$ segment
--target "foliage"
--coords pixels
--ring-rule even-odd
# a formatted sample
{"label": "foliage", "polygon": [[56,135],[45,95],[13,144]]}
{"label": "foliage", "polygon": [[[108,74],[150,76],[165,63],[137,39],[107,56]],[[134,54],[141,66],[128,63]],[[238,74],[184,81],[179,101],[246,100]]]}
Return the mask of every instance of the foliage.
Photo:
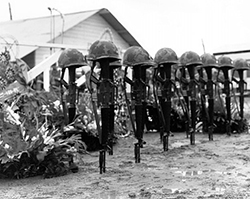
{"label": "foliage", "polygon": [[[223,94],[216,96],[215,105],[214,119],[215,127],[214,132],[217,133],[226,133],[225,131],[227,123],[226,109],[226,105],[225,98],[224,94]],[[232,133],[241,133],[249,129],[249,124],[246,118],[241,119],[239,115],[239,103],[235,97],[233,92],[233,96],[231,102],[231,109],[230,107],[231,113],[231,122],[230,124]],[[244,107],[246,104],[245,102],[245,104]]]}
{"label": "foliage", "polygon": [[[88,91],[82,93],[78,96],[77,111],[77,116],[74,122],[64,127],[64,117],[60,103],[59,87],[52,87],[51,92],[39,91],[34,90],[26,84],[24,79],[22,82],[24,88],[21,92],[5,96],[4,91],[6,87],[3,88],[4,96],[0,102],[2,118],[0,134],[0,177],[5,178],[24,178],[37,175],[41,175],[48,177],[63,175],[71,171],[77,171],[77,167],[73,161],[74,155],[79,152],[87,149],[92,150],[96,150],[100,148],[98,134],[95,119],[93,115],[92,101]],[[115,123],[116,132],[120,131],[119,123]],[[115,143],[117,136],[110,138],[113,143]],[[12,85],[12,82],[6,85],[7,86]]]}
{"label": "foliage", "polygon": [[81,113],[81,121],[84,125],[83,126],[81,125],[77,126],[80,128],[80,127],[87,132],[97,137],[98,135],[95,118],[94,117],[92,104],[91,97],[90,93],[86,90],[84,90],[84,91],[78,98],[77,109],[78,113]]}
{"label": "foliage", "polygon": [[[220,86],[219,89],[215,92],[214,103],[214,116],[213,121],[214,119],[214,133],[218,133],[221,134],[226,133],[226,127],[228,122],[227,118],[226,107],[225,94],[220,91]],[[243,118],[243,120],[242,121],[239,115],[239,103],[235,95],[234,90],[232,90],[231,93],[231,101],[230,105],[231,117],[230,127],[232,133],[241,133],[247,130],[249,125],[247,119]],[[203,121],[202,122],[203,116],[201,111],[202,107],[202,106],[199,98],[198,102],[198,106],[197,113],[198,117],[197,124],[197,131],[203,132],[202,131],[204,130]],[[205,118],[209,119],[208,118],[208,108],[208,104],[205,104],[206,108],[205,109],[206,113]]]}
{"label": "foliage", "polygon": [[[8,51],[0,53],[0,63],[1,67],[0,76],[2,81],[0,85],[2,92],[0,92],[0,169],[0,178],[24,178],[37,175],[42,175],[48,177],[63,175],[70,171],[75,172],[79,169],[73,161],[75,154],[84,149],[85,146],[79,134],[72,135],[69,137],[65,137],[65,131],[73,128],[71,123],[64,127],[64,123],[62,110],[60,106],[59,98],[56,90],[50,92],[36,91],[27,85],[27,65],[21,60],[10,61]],[[10,92],[15,89],[16,92]]]}
{"label": "foliage", "polygon": [[73,135],[65,139],[64,131],[72,127],[69,125],[62,128],[61,124],[54,121],[61,117],[62,113],[53,101],[53,96],[45,92],[41,92],[32,90],[28,90],[27,92],[21,94],[12,102],[11,106],[4,104],[3,110],[4,116],[4,120],[1,125],[1,154],[0,158],[1,164],[1,177],[14,178],[23,178],[42,174],[45,177],[52,177],[66,174],[71,170],[75,171],[77,168],[73,161],[74,154],[80,150],[84,149],[84,145],[79,135]]}

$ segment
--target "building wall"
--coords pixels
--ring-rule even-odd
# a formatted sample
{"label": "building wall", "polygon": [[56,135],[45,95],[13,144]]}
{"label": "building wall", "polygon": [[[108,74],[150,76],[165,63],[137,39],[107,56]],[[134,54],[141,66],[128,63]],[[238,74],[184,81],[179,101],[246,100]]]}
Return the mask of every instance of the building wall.
{"label": "building wall", "polygon": [[28,66],[32,68],[35,64],[35,51],[33,51],[33,52],[23,57],[22,60],[26,62],[28,65]]}
{"label": "building wall", "polygon": [[[88,49],[91,44],[100,38],[103,33],[107,28],[111,30],[113,38],[114,43],[116,44],[118,48],[125,49],[129,47],[129,46],[119,35],[108,23],[108,22],[103,19],[99,14],[96,14],[85,20],[76,26],[69,30],[64,34],[65,44],[73,44],[80,45],[87,49]],[[60,42],[60,38],[58,38],[59,40]]]}
{"label": "building wall", "polygon": [[[65,31],[63,35],[63,44],[82,46],[85,50],[82,51],[83,54],[86,55],[87,51],[91,44],[100,38],[107,29],[110,29],[112,33],[113,40],[114,42],[121,52],[129,47],[128,43],[109,25],[107,21],[102,18],[99,14],[96,14],[83,21],[76,26],[70,29]],[[48,48],[40,48],[36,50],[35,57],[35,64],[37,64],[44,60],[45,58],[51,54],[51,50]],[[60,35],[59,37],[55,38],[55,43],[61,43],[62,39]],[[109,39],[109,34],[105,34],[102,39]],[[54,50],[56,49],[52,49],[52,53]]]}

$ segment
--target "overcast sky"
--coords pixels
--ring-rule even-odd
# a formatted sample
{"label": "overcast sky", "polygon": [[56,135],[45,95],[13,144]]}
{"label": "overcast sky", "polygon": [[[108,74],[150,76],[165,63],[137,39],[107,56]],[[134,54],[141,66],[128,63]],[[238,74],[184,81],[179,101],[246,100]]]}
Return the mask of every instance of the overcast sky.
{"label": "overcast sky", "polygon": [[[163,47],[168,47],[173,49],[179,56],[186,51],[192,50],[201,55],[203,52],[202,40],[203,40],[206,52],[213,53],[219,51],[224,46],[229,46],[232,44],[249,44],[249,50],[250,48],[250,0],[0,0],[0,21],[6,21],[10,19],[8,2],[11,6],[13,20],[37,17],[50,15],[49,7],[54,8],[63,13],[69,13],[95,9],[106,8],[114,15],[135,38],[153,57],[158,50]],[[230,51],[235,49],[226,49]],[[0,28],[0,36],[1,34],[1,26]]]}

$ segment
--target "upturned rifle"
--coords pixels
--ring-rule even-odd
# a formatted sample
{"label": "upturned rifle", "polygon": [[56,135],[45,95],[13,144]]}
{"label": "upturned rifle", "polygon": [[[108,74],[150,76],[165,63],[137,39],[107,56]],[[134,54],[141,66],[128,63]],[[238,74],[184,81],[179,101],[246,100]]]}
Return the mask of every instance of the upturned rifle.
{"label": "upturned rifle", "polygon": [[[192,51],[186,51],[180,58],[180,62],[182,66],[183,71],[185,71],[186,68],[188,71],[189,77],[189,81],[187,78],[186,80],[188,83],[188,89],[187,96],[190,100],[191,123],[190,126],[191,126],[190,131],[190,141],[191,145],[194,145],[195,143],[196,123],[196,116],[197,116],[196,112],[196,108],[197,104],[196,105],[197,99],[196,100],[197,96],[196,86],[199,85],[197,80],[195,78],[196,67],[202,64],[200,56],[196,53]],[[184,78],[183,78],[184,80],[186,79]]]}
{"label": "upturned rifle", "polygon": [[189,103],[189,98],[187,90],[188,90],[188,84],[189,84],[187,79],[186,68],[183,66],[182,65],[179,69],[181,73],[181,76],[179,80],[181,86],[180,87],[181,92],[185,102],[187,110],[187,112],[189,120],[186,120],[185,125],[186,133],[186,137],[189,138],[190,132],[190,126],[191,120],[189,116],[189,107],[190,109],[189,105],[190,101]]}
{"label": "upturned rifle", "polygon": [[197,103],[196,105],[197,100],[196,89],[197,81],[195,79],[195,65],[190,65],[186,68],[188,69],[189,77],[190,77],[188,91],[188,96],[190,97],[190,101],[191,119],[191,124],[190,137],[190,141],[191,145],[194,145],[195,143],[196,124],[197,115],[196,112]]}
{"label": "upturned rifle", "polygon": [[201,110],[201,114],[202,124],[203,132],[206,133],[208,132],[208,125],[209,119],[209,115],[207,111],[206,102],[207,102],[206,100],[206,96],[205,89],[206,81],[204,79],[204,71],[202,67],[200,67],[199,69],[198,67],[199,79],[199,88],[200,94]]}
{"label": "upturned rifle", "polygon": [[77,89],[75,81],[76,81],[76,67],[70,67],[68,68],[69,74],[69,89],[68,87],[69,93],[69,100],[68,115],[69,121],[67,122],[71,123],[73,122],[76,114],[76,94],[77,96],[76,89]]}
{"label": "upturned rifle", "polygon": [[[68,68],[63,68],[60,80],[60,85],[61,101],[63,109],[64,117],[65,124],[69,124],[73,122],[76,114],[76,101],[77,91],[76,93],[77,87],[75,82],[76,80],[76,67],[70,66],[72,67],[68,67],[69,83],[68,83],[64,80],[65,70]],[[68,93],[66,96],[63,89],[63,85],[68,91]],[[69,104],[67,107],[67,103]]]}
{"label": "upturned rifle", "polygon": [[127,72],[128,66],[126,66],[124,74],[124,78],[123,82],[122,89],[124,93],[126,104],[130,120],[133,132],[134,134],[136,131],[135,122],[133,117],[132,110],[132,102],[130,102],[126,91],[126,82],[130,84],[131,86],[133,83],[133,81],[129,79],[126,75],[127,75]]}
{"label": "upturned rifle", "polygon": [[[243,128],[244,112],[244,99],[245,85],[247,88],[247,83],[248,82],[244,81],[244,71],[249,69],[247,68],[236,68],[236,66],[233,72],[232,77],[233,77],[232,80],[238,84],[238,88],[237,88],[239,93],[239,97],[240,109],[239,113],[240,119],[240,124],[239,122],[240,128],[239,130],[241,131],[245,130]],[[239,76],[239,80],[238,80],[234,77],[235,71],[237,71]]]}
{"label": "upturned rifle", "polygon": [[213,139],[213,133],[215,125],[214,124],[214,83],[212,77],[212,67],[205,67],[205,69],[207,76],[206,89],[206,93],[208,97],[208,128],[208,132],[209,140],[212,141]]}
{"label": "upturned rifle", "polygon": [[[66,124],[71,123],[74,121],[76,114],[76,100],[77,92],[76,94],[77,86],[75,80],[76,82],[76,68],[83,66],[87,66],[88,65],[83,54],[76,49],[70,49],[70,48],[62,51],[61,55],[59,56],[58,63],[59,67],[62,68],[62,72],[60,80],[61,97],[64,115],[65,122]],[[69,81],[68,83],[64,81],[65,69],[68,69],[68,77]],[[65,86],[68,92],[64,92],[63,90],[63,86]]]}
{"label": "upturned rifle", "polygon": [[146,92],[147,94],[146,87],[146,82],[145,84],[146,78],[146,67],[143,65],[137,65],[133,67],[133,72],[132,70],[133,76],[131,81],[127,76],[124,80],[131,85],[132,89],[131,96],[133,102],[134,100],[135,115],[135,119],[136,127],[134,135],[135,137],[138,141],[135,145],[134,151],[135,155],[135,163],[140,163],[141,158],[140,157],[140,150],[146,142],[143,139],[144,130],[146,115],[146,103],[147,105],[146,98]]}
{"label": "upturned rifle", "polygon": [[[99,133],[99,140],[102,147],[100,151],[99,160],[100,174],[105,173],[106,171],[106,152],[107,150],[111,156],[113,154],[112,147],[112,143],[108,140],[112,136],[114,124],[110,124],[115,120],[111,117],[114,117],[114,113],[111,112],[114,111],[114,102],[115,86],[113,82],[112,83],[113,77],[113,69],[114,68],[110,67],[110,63],[108,59],[102,59],[98,61],[100,65],[101,70],[99,79],[98,79],[94,77],[90,78],[91,81],[96,84],[97,88],[97,100],[99,105],[100,103],[101,111],[101,121],[102,125],[100,130]],[[100,121],[95,121],[98,122]]]}
{"label": "upturned rifle", "polygon": [[69,123],[68,114],[68,110],[66,104],[67,106],[67,96],[65,94],[63,86],[65,86],[68,90],[68,83],[64,81],[65,70],[67,69],[63,68],[62,69],[62,73],[60,79],[60,89],[61,101],[64,117],[64,123],[67,124]]}
{"label": "upturned rifle", "polygon": [[231,103],[230,86],[231,82],[229,78],[229,68],[223,67],[225,68],[221,68],[222,71],[224,76],[224,80],[223,84],[224,86],[223,93],[225,93],[226,97],[225,96],[226,106],[226,131],[227,135],[231,135]]}
{"label": "upturned rifle", "polygon": [[156,106],[157,108],[157,112],[159,120],[159,125],[160,139],[162,143],[163,141],[164,129],[166,125],[165,122],[165,120],[162,109],[160,103],[161,105],[162,97],[162,88],[161,90],[162,85],[157,79],[158,71],[158,67],[156,68],[154,68],[153,77],[152,79],[153,83],[153,93],[155,101]]}
{"label": "upturned rifle", "polygon": [[162,95],[160,99],[160,106],[163,113],[164,120],[163,121],[165,122],[164,127],[164,132],[162,137],[163,143],[163,147],[164,151],[167,151],[169,148],[168,144],[169,144],[170,129],[171,123],[171,99],[173,95],[172,89],[174,84],[173,80],[171,80],[172,65],[174,64],[170,63],[164,63],[157,67],[159,67],[159,73],[156,77],[157,81],[161,83],[161,93]]}

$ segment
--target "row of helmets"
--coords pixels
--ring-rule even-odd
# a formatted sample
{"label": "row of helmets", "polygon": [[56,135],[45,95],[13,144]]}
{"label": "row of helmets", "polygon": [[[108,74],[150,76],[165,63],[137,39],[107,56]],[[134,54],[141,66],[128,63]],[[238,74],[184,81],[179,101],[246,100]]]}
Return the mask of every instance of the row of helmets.
{"label": "row of helmets", "polygon": [[[144,49],[138,46],[131,46],[124,53],[122,61],[122,65],[127,66],[132,66],[141,65],[150,66],[159,65],[167,63],[172,64],[179,64],[183,66],[196,65],[202,65],[205,67],[215,67],[219,68],[223,67],[247,70],[249,67],[247,61],[243,59],[237,59],[233,62],[230,58],[226,56],[222,56],[217,59],[212,54],[206,53],[201,56],[194,52],[188,51],[181,55],[179,59],[176,53],[170,48],[162,48],[159,50],[157,52],[154,59],[152,59],[148,52]],[[96,61],[105,58],[109,58],[110,62],[114,62],[120,60],[119,53],[118,49],[113,42],[98,40],[92,44],[89,50],[89,53],[87,57],[88,61]],[[86,60],[82,53],[75,49],[68,49],[63,51],[59,58],[58,63],[59,67],[64,68],[73,66],[77,67],[89,65]]]}
{"label": "row of helmets", "polygon": [[[246,70],[250,69],[248,64],[246,60],[241,58],[239,58],[233,61],[230,57],[224,56],[219,57],[217,61],[216,57],[213,55],[208,53],[204,53],[204,54],[200,56],[196,53],[192,51],[188,51],[181,55],[181,56],[178,60],[178,58],[177,54],[170,48],[160,48],[162,49],[158,50],[153,61],[154,61],[156,65],[167,64],[179,64],[187,67],[191,65],[203,65],[203,67],[225,68],[231,69],[233,68],[237,70],[241,69],[242,70]],[[144,55],[148,53],[144,50],[142,48],[140,54],[143,54],[143,56],[139,56],[137,57],[144,58],[145,60],[140,59],[138,62],[139,63],[147,62],[146,61],[146,56]],[[148,65],[152,65],[152,59],[148,58]],[[122,62],[124,63],[124,61],[127,65],[126,59]],[[136,59],[133,64],[135,65],[136,63]],[[127,50],[124,55],[124,59],[126,54]],[[129,48],[133,49],[133,46]],[[133,65],[131,64],[127,63],[129,64],[128,65]],[[139,48],[141,47],[137,47],[135,48]],[[136,51],[139,52],[139,50]]]}
{"label": "row of helmets", "polygon": [[114,42],[96,40],[98,41],[95,42],[90,46],[89,53],[87,56],[87,60],[86,59],[84,55],[76,49],[72,49],[72,48],[64,50],[59,57],[58,62],[58,64],[60,68],[76,67],[86,66],[88,65],[87,61],[95,61],[105,58],[109,58],[111,63],[115,61],[120,60],[118,48],[112,43]]}

